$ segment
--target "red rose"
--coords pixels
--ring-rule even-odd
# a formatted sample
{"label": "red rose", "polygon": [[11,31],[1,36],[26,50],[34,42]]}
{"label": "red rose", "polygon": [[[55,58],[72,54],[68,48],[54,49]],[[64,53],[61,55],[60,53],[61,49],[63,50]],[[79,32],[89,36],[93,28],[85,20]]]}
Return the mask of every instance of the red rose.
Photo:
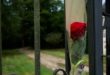
{"label": "red rose", "polygon": [[70,31],[70,35],[73,40],[77,40],[81,37],[84,36],[86,28],[86,23],[79,22],[75,22],[71,24]]}

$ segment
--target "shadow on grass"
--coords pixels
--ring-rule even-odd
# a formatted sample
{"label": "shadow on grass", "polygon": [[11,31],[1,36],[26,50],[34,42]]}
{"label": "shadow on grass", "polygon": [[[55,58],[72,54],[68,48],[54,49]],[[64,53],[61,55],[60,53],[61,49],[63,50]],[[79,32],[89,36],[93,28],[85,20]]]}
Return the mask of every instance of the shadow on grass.
{"label": "shadow on grass", "polygon": [[4,50],[2,51],[2,55],[3,57],[8,56],[13,56],[18,55],[22,55],[23,53],[18,50],[20,49],[15,49],[11,50]]}

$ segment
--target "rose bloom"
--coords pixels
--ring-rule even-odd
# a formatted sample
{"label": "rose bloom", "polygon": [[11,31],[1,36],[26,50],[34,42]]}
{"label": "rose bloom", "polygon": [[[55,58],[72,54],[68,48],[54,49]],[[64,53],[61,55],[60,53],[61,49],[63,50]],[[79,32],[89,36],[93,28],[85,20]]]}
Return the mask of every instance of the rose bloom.
{"label": "rose bloom", "polygon": [[74,40],[74,41],[79,39],[83,36],[85,35],[86,27],[86,23],[80,22],[73,22],[70,27],[70,38],[71,36],[72,40]]}

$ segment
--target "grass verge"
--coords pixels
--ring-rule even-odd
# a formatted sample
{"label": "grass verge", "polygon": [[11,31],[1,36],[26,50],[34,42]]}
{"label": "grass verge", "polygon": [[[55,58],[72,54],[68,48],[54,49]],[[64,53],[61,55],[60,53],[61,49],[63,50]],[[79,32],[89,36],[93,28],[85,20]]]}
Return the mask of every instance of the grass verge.
{"label": "grass verge", "polygon": [[46,50],[41,50],[41,52],[47,54],[58,57],[63,58],[65,58],[65,53],[64,49],[44,49]]}
{"label": "grass verge", "polygon": [[[29,58],[24,54],[19,52],[19,50],[3,50],[3,54],[1,55],[3,55],[2,60],[3,75],[9,75],[13,74],[20,75],[35,75],[35,65],[34,60],[33,60]],[[52,71],[51,70],[46,68],[46,67],[41,65],[41,72],[42,74],[40,75],[53,75],[51,73]]]}

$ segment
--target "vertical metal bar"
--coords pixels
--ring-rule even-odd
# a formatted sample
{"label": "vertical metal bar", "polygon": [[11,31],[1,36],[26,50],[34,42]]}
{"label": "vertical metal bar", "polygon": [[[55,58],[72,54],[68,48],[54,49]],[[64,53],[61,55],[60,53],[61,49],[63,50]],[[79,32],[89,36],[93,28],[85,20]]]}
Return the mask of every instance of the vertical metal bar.
{"label": "vertical metal bar", "polygon": [[107,75],[110,75],[110,71],[109,73],[110,69],[110,0],[106,0],[106,6],[105,4],[106,9],[106,11],[105,9],[106,14],[109,14],[105,16],[105,20],[106,34],[106,43],[107,47],[106,45],[107,49],[107,53],[106,62],[107,60],[106,65],[107,65],[106,68],[107,68],[106,71]]}
{"label": "vertical metal bar", "polygon": [[110,14],[110,0],[106,0],[106,6],[105,4],[106,10],[106,12]]}
{"label": "vertical metal bar", "polygon": [[35,75],[40,75],[40,0],[34,0],[34,38],[35,44],[34,42],[35,52]]}
{"label": "vertical metal bar", "polygon": [[65,17],[65,69],[67,73],[67,75],[71,75],[70,74],[71,67],[69,54],[68,41],[68,31],[66,29],[67,29],[66,26],[66,0],[64,0],[64,8],[65,12],[64,10]]}
{"label": "vertical metal bar", "polygon": [[2,75],[2,45],[1,32],[1,0],[0,1],[0,75]]}
{"label": "vertical metal bar", "polygon": [[88,44],[89,58],[89,65],[90,71],[90,75],[103,75],[103,69],[102,54],[103,50],[101,49],[103,49],[102,44],[102,0],[88,0],[87,7],[88,21],[88,26],[87,31],[88,29],[88,36],[87,34],[88,38],[88,42],[87,40]]}
{"label": "vertical metal bar", "polygon": [[68,41],[68,33],[69,32],[65,31],[65,69],[67,73],[67,75],[70,75],[71,66],[69,54]]}

